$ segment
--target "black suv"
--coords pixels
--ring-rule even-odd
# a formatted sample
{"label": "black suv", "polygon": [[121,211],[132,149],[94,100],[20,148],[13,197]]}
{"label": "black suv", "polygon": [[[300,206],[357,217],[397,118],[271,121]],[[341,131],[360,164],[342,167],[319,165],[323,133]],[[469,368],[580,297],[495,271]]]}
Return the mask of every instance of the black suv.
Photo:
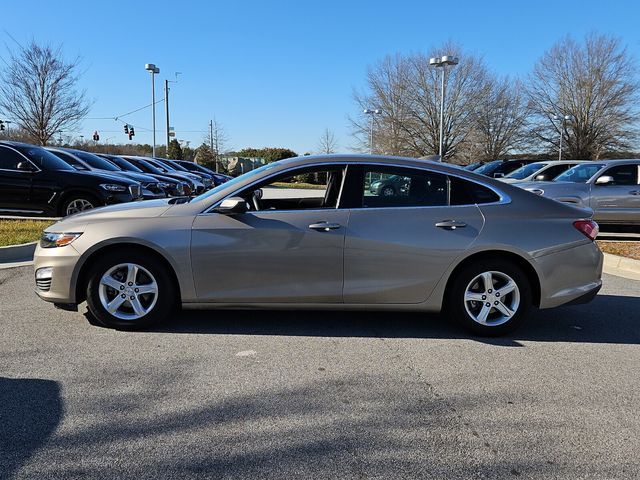
{"label": "black suv", "polygon": [[473,170],[476,173],[495,178],[501,178],[521,167],[538,161],[540,160],[528,159],[514,159],[512,160],[497,160],[486,163]]}
{"label": "black suv", "polygon": [[0,212],[19,215],[64,216],[99,206],[141,199],[141,183],[126,179],[92,172],[78,171],[45,149],[37,146],[16,142],[0,141]]}

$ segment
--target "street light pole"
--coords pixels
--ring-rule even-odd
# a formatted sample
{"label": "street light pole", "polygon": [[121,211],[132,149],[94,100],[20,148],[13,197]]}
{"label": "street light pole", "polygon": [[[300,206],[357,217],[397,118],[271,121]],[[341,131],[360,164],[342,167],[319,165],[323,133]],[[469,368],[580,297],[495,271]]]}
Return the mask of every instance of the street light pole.
{"label": "street light pole", "polygon": [[430,59],[429,64],[437,68],[442,67],[441,90],[440,112],[439,133],[439,151],[440,161],[443,161],[443,148],[444,126],[444,111],[445,99],[446,77],[446,65],[454,66],[459,63],[458,57],[448,56],[443,56],[441,57],[434,57]]}
{"label": "street light pole", "polygon": [[169,87],[168,85],[169,81],[165,78],[165,105],[166,127],[166,148],[165,157],[168,158],[168,152],[170,137],[170,132],[169,109]]}
{"label": "street light pole", "polygon": [[[559,146],[559,161],[563,160],[562,159],[562,153],[563,135],[564,131],[565,121],[570,120],[570,116],[568,115],[563,115],[560,129]],[[558,118],[557,116],[556,119]]]}
{"label": "street light pole", "polygon": [[[152,156],[155,157],[156,155],[156,126],[155,93],[155,74],[158,74],[161,70],[153,64],[145,64],[145,69],[151,73],[152,91],[152,127],[153,133]],[[167,151],[168,149],[168,143],[167,145]]]}
{"label": "street light pole", "polygon": [[382,110],[380,109],[365,109],[364,108],[363,113],[371,116],[370,123],[370,129],[369,154],[372,155],[373,153],[373,141],[374,119],[374,115],[378,115],[382,114]]}

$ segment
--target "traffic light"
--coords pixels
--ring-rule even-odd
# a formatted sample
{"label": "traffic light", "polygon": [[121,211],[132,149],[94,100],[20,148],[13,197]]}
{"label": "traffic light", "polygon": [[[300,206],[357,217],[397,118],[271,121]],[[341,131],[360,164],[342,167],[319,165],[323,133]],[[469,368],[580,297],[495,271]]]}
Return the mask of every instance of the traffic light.
{"label": "traffic light", "polygon": [[93,140],[97,142],[100,138],[98,132],[96,131],[94,131],[93,136],[92,135]]}
{"label": "traffic light", "polygon": [[135,134],[134,128],[132,125],[131,128],[129,130],[129,140],[132,140],[132,137],[136,135]]}
{"label": "traffic light", "polygon": [[128,135],[129,133],[129,128],[128,124],[125,124],[124,127],[124,133]]}

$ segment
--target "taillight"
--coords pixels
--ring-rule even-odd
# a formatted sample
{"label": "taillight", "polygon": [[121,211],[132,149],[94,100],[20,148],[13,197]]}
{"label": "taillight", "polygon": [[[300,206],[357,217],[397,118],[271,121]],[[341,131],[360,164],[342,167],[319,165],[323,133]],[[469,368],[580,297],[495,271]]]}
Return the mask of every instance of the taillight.
{"label": "taillight", "polygon": [[597,236],[599,232],[599,226],[595,221],[591,220],[578,220],[573,222],[574,227],[582,233],[588,238],[593,241]]}

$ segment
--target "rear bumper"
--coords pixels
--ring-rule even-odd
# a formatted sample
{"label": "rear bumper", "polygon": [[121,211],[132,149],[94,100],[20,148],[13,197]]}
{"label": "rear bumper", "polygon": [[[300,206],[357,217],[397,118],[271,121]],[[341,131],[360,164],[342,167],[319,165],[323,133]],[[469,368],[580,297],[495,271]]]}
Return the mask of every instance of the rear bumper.
{"label": "rear bumper", "polygon": [[591,300],[601,288],[602,282],[601,278],[603,265],[603,254],[594,242],[588,242],[562,251],[536,258],[536,264],[540,277],[540,309],[557,307],[561,305],[577,303],[585,303]]}

